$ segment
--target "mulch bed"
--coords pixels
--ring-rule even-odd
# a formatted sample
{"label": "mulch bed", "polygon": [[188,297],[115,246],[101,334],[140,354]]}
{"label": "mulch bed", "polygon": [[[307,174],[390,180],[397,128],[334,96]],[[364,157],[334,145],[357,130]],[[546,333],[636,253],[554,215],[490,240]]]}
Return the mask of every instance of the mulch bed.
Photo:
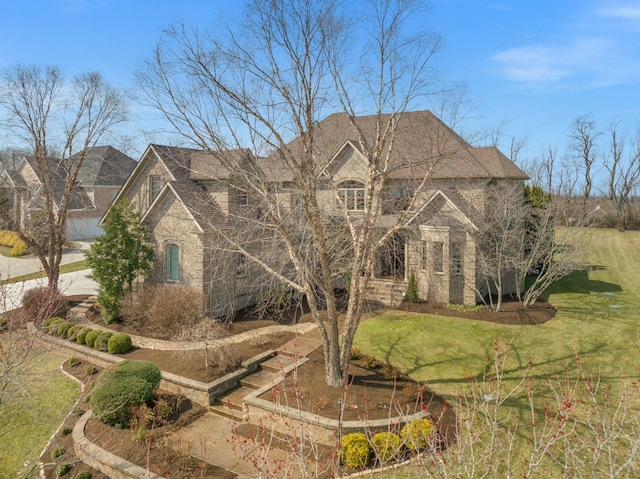
{"label": "mulch bed", "polygon": [[[327,387],[320,378],[324,377],[324,364],[321,348],[309,356],[309,361],[297,370],[297,385],[289,379],[280,387],[278,399],[270,392],[264,398],[281,401],[285,392],[292,395],[303,409],[332,418],[338,418],[339,410],[338,400],[344,401],[343,420],[386,418],[401,412],[408,415],[420,409],[428,411],[446,440],[455,425],[455,414],[445,401],[423,388],[408,376],[391,372],[383,365],[374,368],[365,366],[363,358],[353,360],[349,370],[350,384],[346,390]],[[132,431],[114,429],[93,419],[87,425],[87,434],[90,439],[106,449],[139,465],[149,464],[150,471],[180,479],[193,477],[218,478],[235,477],[230,473],[171,449],[168,441],[163,440],[164,435],[194,420],[207,410],[184,399],[182,412],[176,415],[169,424],[155,429],[153,447],[148,448],[146,443],[136,440]],[[415,312],[459,317],[502,324],[523,325],[541,324],[554,318],[556,311],[553,306],[543,301],[526,310],[521,309],[517,302],[507,300],[501,313],[488,311],[472,312],[453,311],[443,306],[428,303],[404,304],[397,309]],[[185,358],[185,354],[198,355],[202,352],[161,351],[145,349],[136,349],[123,356],[129,359],[140,359],[153,361],[163,370],[195,379],[209,381],[222,371],[209,371],[205,374],[203,357]],[[245,341],[236,348],[237,356],[245,359],[268,349],[274,349],[294,336],[290,333],[278,333],[274,335],[266,335],[258,342]],[[74,463],[71,434],[56,437],[52,447],[64,446],[68,452],[55,462],[70,462],[74,464],[71,477],[83,470],[91,471],[93,479],[107,479],[105,475],[81,463]],[[256,319],[250,315],[243,315],[232,327],[232,334],[276,324],[278,322]],[[65,368],[88,386],[95,377],[86,375],[86,363],[72,368]],[[65,426],[71,428],[88,405],[82,400],[76,411],[70,415]],[[253,437],[256,432],[251,425],[238,425],[237,434]],[[141,333],[132,326],[115,324],[112,328],[135,335]],[[67,297],[69,306],[77,304],[86,297]],[[55,479],[55,467],[47,467],[46,479]],[[420,392],[418,400],[413,396],[417,388]],[[298,320],[310,321],[306,315]]]}

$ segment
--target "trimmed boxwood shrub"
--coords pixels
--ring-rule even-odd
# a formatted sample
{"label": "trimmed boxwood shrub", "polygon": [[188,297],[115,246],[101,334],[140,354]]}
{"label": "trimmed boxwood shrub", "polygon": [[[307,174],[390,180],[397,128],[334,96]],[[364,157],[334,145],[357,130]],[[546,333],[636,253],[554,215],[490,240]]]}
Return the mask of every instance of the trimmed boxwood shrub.
{"label": "trimmed boxwood shrub", "polygon": [[56,471],[56,477],[60,477],[64,476],[70,472],[73,466],[69,463],[62,463],[57,466]]}
{"label": "trimmed boxwood shrub", "polygon": [[45,321],[45,327],[47,327],[47,328],[54,323],[59,323],[65,321],[64,318],[63,318],[55,316],[51,317]]}
{"label": "trimmed boxwood shrub", "polygon": [[120,333],[115,333],[109,338],[108,343],[108,352],[114,354],[123,354],[129,351],[132,347],[132,342],[131,338],[128,334]]}
{"label": "trimmed boxwood shrub", "polygon": [[57,447],[52,450],[51,455],[52,460],[54,460],[60,457],[66,453],[67,452],[65,448],[63,447]]}
{"label": "trimmed boxwood shrub", "polygon": [[85,344],[90,347],[93,347],[96,339],[101,333],[103,331],[95,330],[91,330],[86,334],[85,339]]}
{"label": "trimmed boxwood shrub", "polygon": [[78,332],[83,328],[81,325],[75,324],[68,330],[67,335],[67,339],[71,340],[75,340],[76,337]]}
{"label": "trimmed boxwood shrub", "polygon": [[45,323],[45,326],[50,334],[57,334],[57,332],[58,326],[66,321],[64,318],[58,317],[51,317],[53,318],[49,318]]}
{"label": "trimmed boxwood shrub", "polygon": [[406,424],[401,430],[400,435],[403,440],[406,447],[412,451],[423,451],[427,446],[433,430],[433,425],[431,421],[425,418],[426,419],[415,419]]}
{"label": "trimmed boxwood shrub", "polygon": [[92,479],[92,476],[90,472],[88,471],[84,471],[77,474],[74,479]]}
{"label": "trimmed boxwood shrub", "polygon": [[78,344],[85,344],[86,335],[91,331],[92,331],[90,328],[84,327],[77,332],[75,339]]}
{"label": "trimmed boxwood shrub", "polygon": [[381,432],[374,435],[371,440],[371,444],[375,452],[376,456],[383,464],[396,459],[398,456],[402,448],[402,441],[397,434],[390,432]]}
{"label": "trimmed boxwood shrub", "polygon": [[343,464],[353,469],[360,469],[366,467],[369,463],[371,452],[369,441],[364,433],[351,433],[342,437],[341,446],[341,460]]}
{"label": "trimmed boxwood shrub", "polygon": [[125,428],[129,427],[132,418],[131,407],[141,405],[147,402],[153,397],[160,382],[161,372],[155,364],[145,361],[124,361],[104,370],[96,384],[90,400],[91,408],[98,419],[111,426]]}
{"label": "trimmed boxwood shrub", "polygon": [[97,350],[106,352],[108,349],[108,343],[109,339],[113,336],[112,332],[102,331],[96,338],[94,342],[94,348]]}
{"label": "trimmed boxwood shrub", "polygon": [[74,323],[69,322],[67,321],[63,321],[65,322],[58,323],[58,326],[55,334],[59,337],[65,339],[63,338],[67,338],[69,330],[74,326]]}

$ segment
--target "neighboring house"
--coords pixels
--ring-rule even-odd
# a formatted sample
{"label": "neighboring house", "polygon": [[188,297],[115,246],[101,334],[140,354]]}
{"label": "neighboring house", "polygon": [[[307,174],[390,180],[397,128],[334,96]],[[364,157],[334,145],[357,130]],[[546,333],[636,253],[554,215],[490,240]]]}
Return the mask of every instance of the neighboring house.
{"label": "neighboring house", "polygon": [[[522,201],[524,182],[528,177],[496,148],[474,148],[428,111],[404,113],[396,136],[379,224],[388,225],[397,222],[399,212],[406,210],[415,191],[420,191],[412,208],[412,220],[381,250],[369,293],[369,299],[392,305],[402,301],[409,275],[414,274],[418,282],[420,298],[437,302],[475,304],[479,296],[487,293],[486,283],[477,272],[477,248],[472,236],[491,201],[490,187],[499,183],[517,185],[515,201]],[[203,290],[208,315],[221,316],[255,302],[255,291],[250,280],[250,270],[243,255],[226,252],[216,235],[233,235],[234,221],[244,215],[260,216],[260,211],[251,207],[248,195],[233,185],[234,172],[227,167],[229,157],[240,169],[249,164],[260,169],[260,175],[272,188],[286,190],[292,179],[291,172],[279,167],[278,151],[267,158],[254,158],[249,150],[209,152],[151,144],[114,201],[127,197],[139,212],[157,254],[156,266],[146,279],[151,284],[187,283]],[[327,180],[318,192],[318,202],[338,226],[345,207],[353,217],[363,208],[366,188],[362,165],[366,162],[347,116],[335,113],[317,124],[315,130],[318,176]],[[358,123],[366,135],[374,135],[376,117],[360,117]],[[301,142],[297,139],[284,147],[294,154]],[[290,195],[288,207],[294,209],[294,197]]]}
{"label": "neighboring house", "polygon": [[[92,147],[88,152],[78,173],[76,184],[69,202],[66,226],[66,237],[71,240],[88,240],[104,232],[97,224],[107,210],[119,190],[135,167],[136,161],[110,146]],[[4,170],[0,176],[3,191],[12,219],[22,228],[27,229],[36,223],[41,211],[41,197],[42,177],[33,157],[25,156],[19,163],[16,169]],[[53,178],[53,199],[57,206],[63,194],[68,171],[58,158],[49,158],[47,167]],[[72,162],[79,157],[70,157]]]}

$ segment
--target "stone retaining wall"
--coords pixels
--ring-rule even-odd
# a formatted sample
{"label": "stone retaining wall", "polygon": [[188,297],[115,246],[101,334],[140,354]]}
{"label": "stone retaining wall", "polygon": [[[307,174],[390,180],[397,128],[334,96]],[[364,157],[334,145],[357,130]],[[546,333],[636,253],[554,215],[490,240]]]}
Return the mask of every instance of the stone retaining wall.
{"label": "stone retaining wall", "polygon": [[136,479],[143,478],[164,479],[164,478],[113,454],[101,448],[88,440],[84,433],[86,425],[92,415],[92,411],[87,411],[77,422],[73,430],[72,435],[74,443],[74,450],[80,460],[95,469],[100,471],[112,479]]}

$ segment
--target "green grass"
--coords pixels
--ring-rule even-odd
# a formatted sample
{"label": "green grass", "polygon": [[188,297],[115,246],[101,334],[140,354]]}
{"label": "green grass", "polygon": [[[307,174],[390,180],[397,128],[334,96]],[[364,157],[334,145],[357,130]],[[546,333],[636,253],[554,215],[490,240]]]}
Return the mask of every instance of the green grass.
{"label": "green grass", "polygon": [[0,477],[23,477],[30,467],[24,468],[25,461],[29,461],[30,465],[37,463],[40,454],[50,438],[62,421],[79,395],[78,384],[60,373],[59,366],[64,358],[44,351],[34,350],[31,356],[29,373],[22,376],[18,386],[22,390],[19,399],[14,398],[0,406]]}
{"label": "green grass", "polygon": [[[576,371],[576,354],[587,370],[600,377],[604,384],[617,391],[623,379],[637,377],[640,360],[640,324],[638,310],[640,303],[640,250],[640,232],[619,232],[615,230],[590,229],[585,231],[585,259],[587,270],[577,272],[553,285],[547,292],[548,299],[559,311],[553,320],[541,325],[506,326],[464,319],[398,312],[387,312],[366,321],[360,325],[355,341],[357,347],[402,369],[426,384],[437,393],[452,400],[465,391],[468,378],[482,378],[488,366],[488,357],[493,356],[494,339],[512,343],[505,376],[508,384],[514,385],[532,362],[531,377],[541,380],[557,372],[569,371],[569,375]],[[524,393],[510,403],[521,413],[526,413],[528,401]]]}
{"label": "green grass", "polygon": [[614,230],[593,229],[585,232],[587,239],[586,261],[590,270],[577,272],[553,285],[548,294],[550,302],[558,308],[558,315],[546,324],[534,326],[505,326],[463,319],[399,312],[389,312],[363,322],[356,337],[356,345],[364,351],[402,368],[417,379],[428,382],[436,391],[452,396],[459,392],[458,388],[467,378],[481,375],[492,352],[494,338],[513,342],[513,355],[510,372],[515,378],[532,360],[535,374],[542,376],[560,370],[574,362],[574,353],[579,355],[584,364],[599,371],[604,378],[614,380],[622,376],[633,377],[636,372],[639,359],[640,324],[637,309],[640,304],[640,255],[635,255],[634,251],[640,251],[640,232],[621,233]]}
{"label": "green grass", "polygon": [[[83,260],[75,262],[66,264],[60,266],[60,274],[68,273],[88,269],[89,267],[87,260]],[[37,272],[25,275],[13,277],[3,281],[0,281],[0,285],[5,284],[12,283],[21,282],[33,279],[37,279],[41,278],[46,277],[46,273],[42,271]]]}

